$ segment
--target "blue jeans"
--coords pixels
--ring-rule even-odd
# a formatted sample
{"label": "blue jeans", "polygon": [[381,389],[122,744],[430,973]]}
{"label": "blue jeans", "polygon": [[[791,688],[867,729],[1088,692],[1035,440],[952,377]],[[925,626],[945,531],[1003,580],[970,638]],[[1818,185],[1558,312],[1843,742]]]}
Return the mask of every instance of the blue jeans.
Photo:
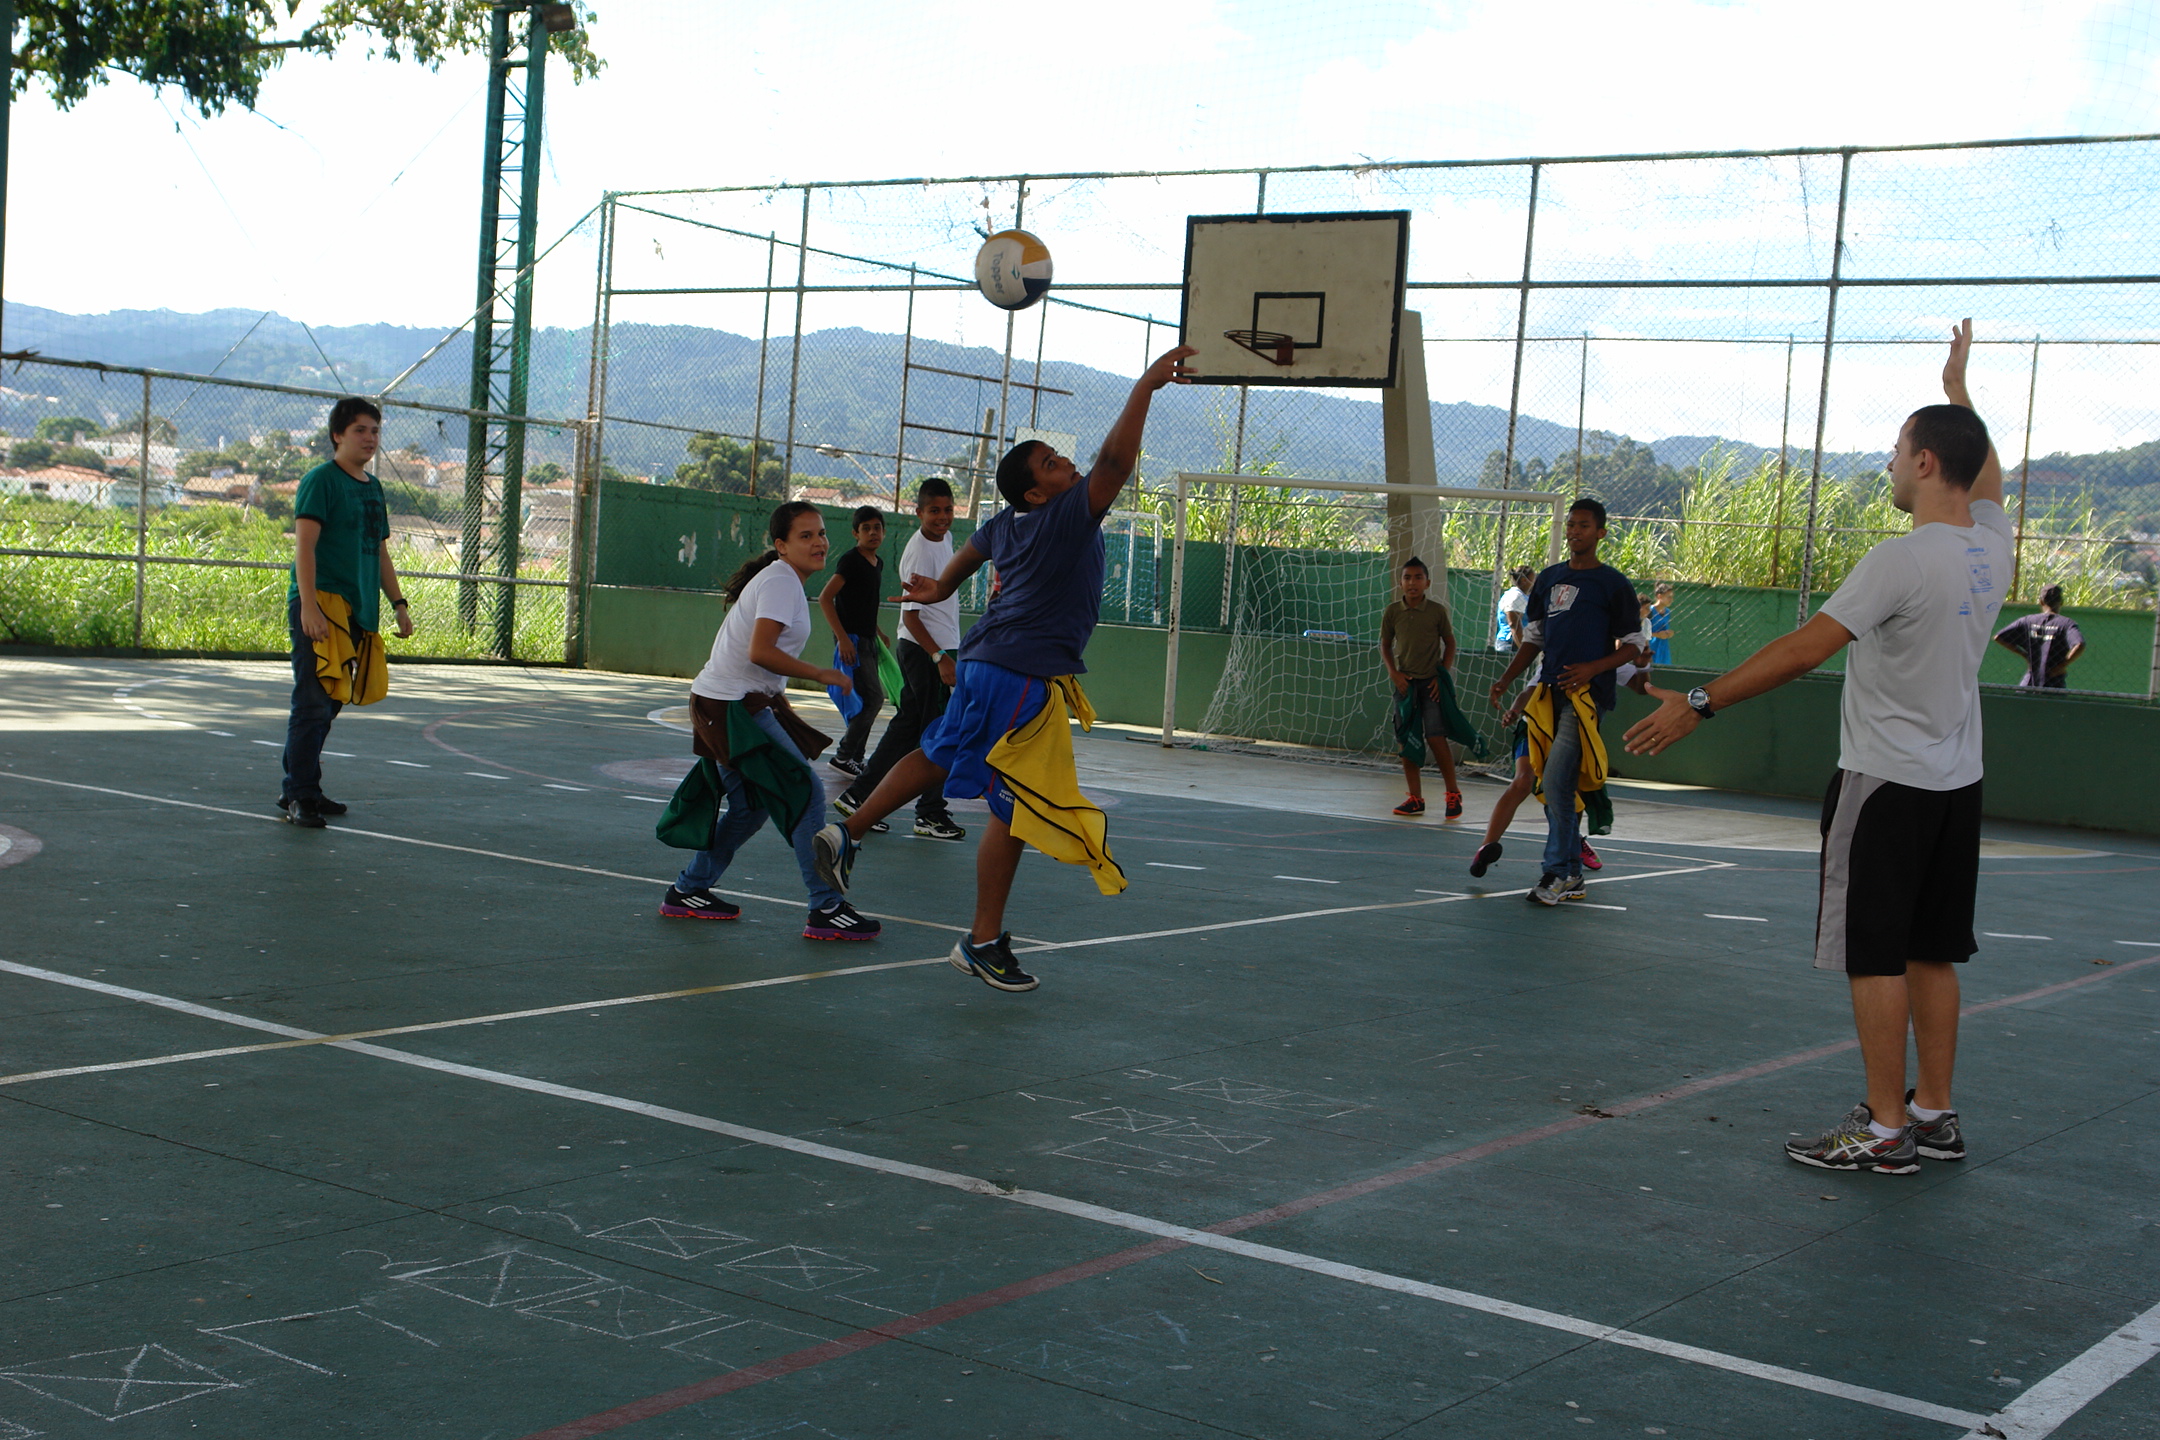
{"label": "blue jeans", "polygon": [[1555,695],[1554,737],[1541,779],[1549,831],[1541,865],[1545,872],[1561,876],[1577,876],[1581,873],[1579,817],[1575,804],[1583,748],[1579,716],[1569,696]]}
{"label": "blue jeans", "polygon": [[288,604],[289,631],[292,643],[294,682],[283,763],[281,802],[322,799],[320,756],[332,725],[343,706],[328,696],[317,677],[315,644],[304,634],[299,621],[300,599],[293,595]]}
{"label": "blue jeans", "polygon": [[[674,884],[678,892],[708,888],[723,875],[739,847],[769,819],[737,772],[727,765],[717,766],[726,794],[726,804],[717,817],[710,847],[695,853]],[[804,766],[811,777],[812,798],[790,838],[813,910],[829,910],[840,904],[843,897],[820,880],[815,869],[812,839],[824,822],[826,800],[822,784],[769,708],[750,717],[786,752]]]}

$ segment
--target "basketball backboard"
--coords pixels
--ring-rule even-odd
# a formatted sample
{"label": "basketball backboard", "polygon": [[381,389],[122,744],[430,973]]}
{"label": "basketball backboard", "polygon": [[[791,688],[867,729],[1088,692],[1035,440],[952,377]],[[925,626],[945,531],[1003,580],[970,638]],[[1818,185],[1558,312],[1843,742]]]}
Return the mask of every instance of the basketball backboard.
{"label": "basketball backboard", "polygon": [[1409,211],[1189,216],[1180,340],[1199,352],[1188,362],[1198,383],[1327,387],[1387,387],[1395,382],[1406,270]]}

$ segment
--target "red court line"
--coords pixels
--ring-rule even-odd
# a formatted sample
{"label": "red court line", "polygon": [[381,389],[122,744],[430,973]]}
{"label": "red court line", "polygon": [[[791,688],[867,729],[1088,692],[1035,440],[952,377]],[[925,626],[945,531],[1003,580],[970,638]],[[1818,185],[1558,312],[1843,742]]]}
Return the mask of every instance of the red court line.
{"label": "red court line", "polygon": [[[971,1315],[1190,1247],[1182,1242],[1164,1238],[950,1302],[748,1367],[653,1395],[522,1437],[526,1440],[580,1440],[793,1373]],[[1636,1114],[1708,1091],[1858,1048],[1857,1039],[1823,1045],[1624,1102],[1597,1113],[1579,1114],[1201,1228],[1215,1234],[1234,1234],[1402,1184],[1613,1118]],[[1971,1015],[2083,987],[2160,962],[2159,953],[2074,979],[1963,1008],[1960,1015]]]}

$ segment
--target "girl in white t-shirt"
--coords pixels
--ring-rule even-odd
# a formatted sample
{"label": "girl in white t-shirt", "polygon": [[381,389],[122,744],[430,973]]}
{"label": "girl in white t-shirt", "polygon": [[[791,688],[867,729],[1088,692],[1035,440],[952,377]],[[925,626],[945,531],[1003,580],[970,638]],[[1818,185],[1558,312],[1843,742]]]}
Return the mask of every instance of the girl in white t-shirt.
{"label": "girl in white t-shirt", "polygon": [[790,502],[775,509],[766,530],[771,548],[740,567],[723,591],[729,607],[706,664],[692,683],[691,709],[696,752],[715,761],[727,796],[707,848],[699,850],[665,894],[660,913],[670,918],[736,919],[741,910],[711,891],[741,844],[781,807],[803,806],[787,833],[810,897],[805,938],[835,940],[875,940],[880,924],[862,916],[816,874],[811,840],[822,822],[826,796],[809,760],[830,742],[795,716],[784,694],[788,676],[845,688],[851,683],[842,671],[812,666],[799,658],[811,634],[811,619],[804,581],[823,569],[829,545],[819,510],[805,502]]}

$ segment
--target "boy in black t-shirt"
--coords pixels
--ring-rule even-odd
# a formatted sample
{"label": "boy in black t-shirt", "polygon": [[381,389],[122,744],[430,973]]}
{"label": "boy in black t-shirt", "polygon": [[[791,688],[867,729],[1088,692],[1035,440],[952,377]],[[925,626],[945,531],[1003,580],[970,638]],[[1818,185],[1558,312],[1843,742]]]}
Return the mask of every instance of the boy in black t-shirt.
{"label": "boy in black t-shirt", "polygon": [[851,668],[855,695],[862,703],[828,764],[850,775],[861,775],[869,733],[885,700],[878,672],[879,642],[890,643],[877,626],[883,564],[877,553],[886,535],[883,513],[872,505],[856,509],[853,520],[855,547],[841,556],[819,597],[820,607],[834,635],[840,666]]}
{"label": "boy in black t-shirt", "polygon": [[1598,545],[1607,535],[1605,506],[1585,496],[1571,506],[1564,529],[1570,559],[1543,571],[1534,582],[1526,611],[1523,644],[1489,695],[1497,710],[1509,686],[1534,659],[1541,663],[1538,680],[1524,704],[1530,724],[1530,760],[1540,782],[1549,827],[1541,880],[1527,898],[1548,906],[1584,896],[1578,798],[1585,773],[1602,776],[1604,749],[1597,722],[1616,703],[1616,671],[1626,663],[1642,664],[1649,651],[1638,599],[1627,577],[1598,559]]}

